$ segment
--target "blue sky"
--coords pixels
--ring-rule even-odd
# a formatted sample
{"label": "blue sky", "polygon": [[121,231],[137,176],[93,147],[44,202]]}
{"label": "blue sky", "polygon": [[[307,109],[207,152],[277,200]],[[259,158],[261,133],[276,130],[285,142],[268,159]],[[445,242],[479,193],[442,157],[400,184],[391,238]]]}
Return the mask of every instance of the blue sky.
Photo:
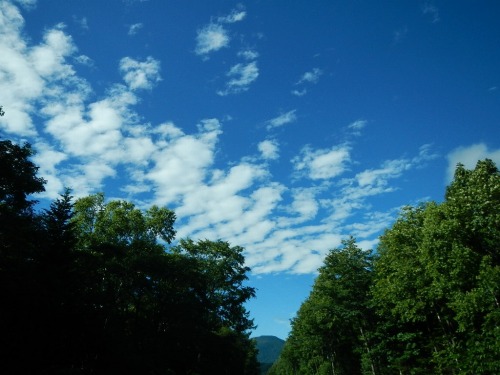
{"label": "blue sky", "polygon": [[231,1],[89,0],[0,0],[0,102],[7,114],[0,120],[0,136],[17,141],[29,141],[38,152],[35,159],[48,183],[40,201],[54,198],[68,185],[77,197],[104,190],[108,198],[128,199],[143,208],[155,203],[176,210],[178,238],[222,239],[245,248],[247,263],[252,269],[249,283],[258,288],[257,297],[248,306],[257,325],[254,335],[269,334],[285,338],[290,328],[289,321],[309,292],[316,272],[328,250],[339,246],[342,239],[353,234],[364,249],[376,248],[378,235],[391,224],[402,206],[430,199],[440,201],[457,161],[473,168],[478,159],[488,157],[500,164],[500,3],[493,1],[303,1],[279,0],[236,2]]}

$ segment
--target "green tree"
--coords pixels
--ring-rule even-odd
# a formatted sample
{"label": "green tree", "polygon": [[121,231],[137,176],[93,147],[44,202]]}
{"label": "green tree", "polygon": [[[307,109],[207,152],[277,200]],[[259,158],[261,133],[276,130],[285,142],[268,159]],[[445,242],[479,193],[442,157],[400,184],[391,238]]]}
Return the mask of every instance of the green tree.
{"label": "green tree", "polygon": [[352,237],[342,242],[343,248],[331,250],[326,257],[308,298],[301,306],[296,316],[292,321],[292,329],[279,360],[273,367],[271,373],[276,374],[296,373],[301,374],[358,374],[375,372],[375,363],[372,357],[372,346],[369,336],[373,315],[369,306],[369,290],[372,277],[372,255],[370,251],[362,251]]}
{"label": "green tree", "polygon": [[184,240],[172,249],[166,246],[174,240],[174,211],[154,206],[146,210],[137,209],[132,203],[120,200],[106,202],[104,194],[96,194],[73,201],[69,188],[43,212],[35,212],[36,201],[29,196],[43,191],[45,181],[36,175],[38,169],[29,159],[34,154],[29,143],[20,146],[8,141],[0,141],[0,294],[2,301],[0,312],[1,343],[3,358],[0,364],[0,372],[12,374],[64,373],[99,374],[131,373],[152,374],[166,373],[181,374],[218,373],[254,375],[258,373],[255,344],[248,336],[254,324],[244,306],[245,302],[256,294],[254,289],[246,285],[248,268],[244,264],[243,248],[220,241],[198,241]]}
{"label": "green tree", "polygon": [[220,240],[216,241],[202,240],[196,242],[190,239],[183,239],[172,250],[174,254],[186,257],[195,262],[197,272],[204,281],[192,290],[198,297],[203,309],[206,313],[203,325],[209,331],[205,336],[201,335],[198,350],[201,369],[206,369],[201,373],[208,373],[216,368],[210,367],[217,363],[218,372],[231,374],[235,373],[246,374],[258,373],[255,344],[249,337],[249,332],[254,326],[244,305],[251,298],[255,296],[255,289],[244,284],[248,278],[247,273],[250,269],[244,265],[243,247],[232,246],[227,242]]}
{"label": "green tree", "polygon": [[376,278],[373,289],[373,301],[384,324],[379,325],[379,350],[388,360],[387,366],[395,373],[489,374],[499,372],[500,337],[498,329],[499,263],[498,246],[500,238],[500,176],[496,167],[491,160],[479,161],[474,170],[469,171],[459,164],[456,171],[454,180],[447,189],[444,203],[438,204],[431,202],[415,208],[407,207],[391,229],[387,230],[381,238],[379,249],[380,256],[375,268]]}

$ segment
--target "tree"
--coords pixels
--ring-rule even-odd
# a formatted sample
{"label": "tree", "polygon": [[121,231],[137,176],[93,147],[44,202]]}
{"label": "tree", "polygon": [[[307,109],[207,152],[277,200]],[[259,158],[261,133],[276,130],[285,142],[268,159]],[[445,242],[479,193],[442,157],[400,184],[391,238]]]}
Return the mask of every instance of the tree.
{"label": "tree", "polygon": [[2,300],[2,307],[0,311],[0,329],[2,333],[0,343],[3,348],[8,348],[3,352],[5,360],[0,366],[10,374],[14,366],[21,366],[26,363],[26,356],[28,352],[36,347],[31,339],[38,329],[38,325],[34,323],[33,315],[39,310],[42,293],[42,288],[37,277],[38,268],[37,263],[38,247],[42,238],[42,233],[38,219],[33,210],[34,201],[29,199],[29,195],[44,191],[44,180],[36,176],[37,168],[29,159],[34,154],[29,143],[20,146],[7,140],[1,140],[0,145],[0,293]]}
{"label": "tree", "polygon": [[0,205],[1,213],[5,215],[8,211],[14,214],[30,214],[29,210],[36,202],[27,199],[28,195],[45,191],[44,190],[45,179],[36,176],[38,169],[29,159],[34,153],[29,142],[21,146],[15,144],[8,140],[1,140],[0,145]]}
{"label": "tree", "polygon": [[416,208],[407,207],[392,228],[383,235],[378,249],[380,256],[375,266],[376,277],[373,289],[373,300],[380,317],[385,319],[384,331],[380,331],[380,347],[388,359],[388,365],[394,372],[429,373],[466,373],[485,374],[500,372],[500,333],[498,328],[499,318],[499,276],[500,268],[498,248],[500,241],[500,174],[491,160],[479,161],[474,170],[468,171],[462,165],[458,165],[454,180],[447,189],[444,203],[439,204],[431,202]]}
{"label": "tree", "polygon": [[352,237],[342,242],[343,248],[331,250],[326,257],[308,298],[301,306],[296,316],[292,321],[292,330],[279,360],[270,373],[278,374],[293,373],[348,374],[375,373],[375,366],[371,351],[371,344],[368,336],[373,315],[369,307],[369,289],[372,278],[372,252],[361,250]]}
{"label": "tree", "polygon": [[249,332],[254,326],[244,305],[249,299],[255,296],[255,289],[243,284],[248,279],[247,274],[250,269],[244,265],[243,247],[232,246],[227,242],[220,240],[216,241],[202,240],[196,242],[190,239],[182,239],[178,245],[172,248],[173,254],[180,255],[194,261],[197,270],[203,281],[193,291],[198,297],[203,309],[206,313],[203,325],[208,332],[200,336],[199,349],[200,369],[202,373],[207,373],[217,370],[210,366],[217,363],[218,372],[232,374],[232,373],[249,374],[258,373],[255,344],[249,337]]}
{"label": "tree", "polygon": [[253,375],[258,373],[255,344],[248,336],[253,324],[243,304],[255,294],[254,289],[244,285],[249,269],[244,266],[243,248],[223,242],[185,240],[173,248],[168,247],[175,237],[175,215],[173,211],[155,206],[142,210],[123,200],[106,201],[103,194],[96,194],[73,201],[69,188],[45,210],[35,212],[36,201],[29,199],[31,194],[43,191],[45,181],[36,175],[38,169],[29,159],[34,154],[29,144],[18,146],[9,141],[0,141],[0,294],[2,298],[0,313],[1,345],[4,351],[0,369],[1,373],[52,373],[111,374],[126,373],[159,374],[233,373]]}
{"label": "tree", "polygon": [[257,367],[255,348],[247,331],[254,326],[243,304],[255,294],[254,289],[243,284],[247,279],[248,268],[244,266],[243,248],[223,242],[182,240],[171,249],[165,246],[173,240],[175,233],[173,226],[175,215],[171,210],[154,206],[144,211],[137,209],[132,203],[124,201],[106,201],[102,193],[76,200],[74,215],[71,220],[78,234],[77,249],[87,256],[81,258],[82,268],[89,270],[84,278],[89,302],[89,330],[100,328],[89,336],[105,338],[98,347],[92,348],[92,356],[99,359],[88,366],[106,372],[135,369],[142,373],[169,370],[179,374],[190,373],[230,373],[255,374]]}

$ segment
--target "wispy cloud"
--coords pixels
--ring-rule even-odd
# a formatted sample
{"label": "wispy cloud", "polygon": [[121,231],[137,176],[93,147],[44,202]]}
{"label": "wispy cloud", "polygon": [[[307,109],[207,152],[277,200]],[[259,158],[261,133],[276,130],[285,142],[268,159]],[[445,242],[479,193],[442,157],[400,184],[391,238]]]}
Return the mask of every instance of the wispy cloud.
{"label": "wispy cloud", "polygon": [[216,18],[219,23],[233,23],[241,21],[246,17],[246,11],[241,9],[234,9],[231,13],[225,16],[220,17]]}
{"label": "wispy cloud", "polygon": [[136,23],[131,25],[130,26],[128,31],[128,35],[132,36],[137,34],[143,27],[143,24],[141,23]]}
{"label": "wispy cloud", "polygon": [[307,91],[306,89],[298,90],[295,89],[291,91],[292,95],[300,97],[305,95],[306,93],[307,95]]}
{"label": "wispy cloud", "polygon": [[355,131],[358,131],[362,129],[366,126],[367,122],[366,120],[357,120],[348,125],[348,128]]}
{"label": "wispy cloud", "polygon": [[89,57],[85,55],[79,55],[74,58],[74,60],[79,64],[84,65],[90,67],[94,66],[94,61]]}
{"label": "wispy cloud", "polygon": [[89,29],[88,21],[86,17],[79,17],[73,16],[73,20],[77,26],[81,29],[85,31],[88,31]]}
{"label": "wispy cloud", "polygon": [[365,120],[363,120],[359,119],[361,120],[357,120],[349,124],[348,127],[347,127],[351,134],[355,136],[360,136],[361,134],[361,130],[365,128],[368,122]]}
{"label": "wispy cloud", "polygon": [[314,68],[313,70],[305,73],[302,76],[296,83],[296,85],[302,84],[305,83],[317,83],[323,72],[322,70],[318,68]]}
{"label": "wispy cloud", "polygon": [[231,94],[235,94],[243,92],[248,90],[251,83],[252,83],[258,78],[259,74],[259,70],[255,61],[247,64],[241,63],[234,65],[229,71],[226,75],[229,79],[225,85],[225,89],[218,91],[217,94],[221,96],[225,96]]}
{"label": "wispy cloud", "polygon": [[287,124],[297,121],[296,110],[291,110],[276,117],[266,122],[266,126],[267,130],[270,130],[274,128],[280,127]]}
{"label": "wispy cloud", "polygon": [[238,51],[238,56],[243,58],[247,60],[254,60],[258,58],[259,57],[259,53],[256,51],[252,49],[246,49],[239,52]]}
{"label": "wispy cloud", "polygon": [[15,0],[15,2],[19,3],[19,4],[27,9],[30,9],[36,6],[37,0]]}
{"label": "wispy cloud", "polygon": [[436,23],[440,21],[440,16],[439,9],[434,5],[430,3],[427,3],[422,6],[422,13],[425,15],[430,17],[432,23]]}

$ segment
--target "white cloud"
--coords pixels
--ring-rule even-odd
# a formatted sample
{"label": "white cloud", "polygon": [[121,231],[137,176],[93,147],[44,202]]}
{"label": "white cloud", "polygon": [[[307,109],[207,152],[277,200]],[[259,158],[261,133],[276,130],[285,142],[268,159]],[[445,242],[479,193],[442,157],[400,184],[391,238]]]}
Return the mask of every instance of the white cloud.
{"label": "white cloud", "polygon": [[294,158],[292,161],[295,170],[313,180],[330,179],[338,176],[345,172],[350,161],[350,147],[343,145],[341,146],[336,146],[329,149],[324,149],[314,150],[307,146],[302,149],[300,156]]}
{"label": "white cloud", "polygon": [[362,129],[366,126],[367,122],[366,120],[357,120],[348,125],[348,128],[355,131],[358,131]]}
{"label": "white cloud", "polygon": [[[145,178],[156,186],[156,199],[157,203],[163,205],[175,202],[182,201],[183,197],[190,193],[195,192],[202,182],[207,178],[208,170],[213,164],[213,160],[218,136],[221,132],[219,122],[214,119],[209,120],[204,120],[200,125],[198,134],[181,136],[160,144],[159,150],[152,156],[153,167],[146,173]],[[175,184],[171,183],[175,180]]]}
{"label": "white cloud", "polygon": [[262,158],[267,159],[274,160],[279,158],[279,146],[276,140],[266,140],[259,143],[258,146],[259,151],[261,152]]}
{"label": "white cloud", "polygon": [[217,18],[218,22],[223,23],[233,23],[241,21],[246,17],[246,13],[244,10],[240,10],[234,9],[229,15]]}
{"label": "white cloud", "polygon": [[160,62],[150,56],[143,62],[138,61],[128,57],[122,58],[120,62],[120,70],[124,75],[124,79],[131,90],[144,89],[152,89],[153,86],[161,80],[160,73]]}
{"label": "white cloud", "polygon": [[223,96],[231,94],[235,94],[243,92],[248,90],[251,83],[257,79],[259,75],[259,70],[255,61],[247,64],[237,64],[232,67],[227,74],[230,79],[226,84],[225,89],[217,92],[218,95]]}
{"label": "white cloud", "polygon": [[[374,244],[375,231],[382,228],[393,216],[390,207],[387,212],[372,211],[369,198],[398,189],[396,180],[409,170],[420,166],[432,157],[428,146],[424,146],[416,157],[386,161],[371,169],[350,171],[356,164],[351,159],[351,145],[343,144],[323,149],[305,147],[292,161],[293,170],[269,161],[279,158],[280,145],[277,140],[267,139],[257,144],[260,157],[244,155],[238,160],[226,160],[219,143],[223,127],[219,120],[214,118],[202,120],[195,131],[165,121],[155,124],[145,123],[134,106],[140,102],[140,89],[153,89],[160,79],[159,62],[151,57],[141,61],[125,56],[117,67],[124,77],[124,82],[111,84],[104,93],[94,93],[89,83],[77,75],[71,63],[84,63],[73,40],[61,25],[45,31],[41,43],[33,43],[24,36],[23,20],[17,8],[6,2],[0,2],[0,102],[8,112],[0,121],[9,120],[1,125],[14,135],[31,141],[38,153],[35,157],[42,176],[48,180],[46,196],[52,198],[66,186],[72,188],[76,197],[106,189],[110,186],[144,208],[153,203],[167,206],[176,212],[178,237],[221,239],[245,247],[247,265],[253,268],[253,273],[272,272],[311,273],[316,271],[327,251],[338,246],[342,238],[353,233],[361,238],[364,247]],[[258,77],[258,68],[252,57],[247,64],[233,65],[228,74],[227,93],[242,92]],[[275,128],[296,120],[294,109],[273,119],[265,124]],[[308,178],[300,180],[292,178],[285,183],[277,182],[277,174],[286,175],[294,172]],[[353,131],[362,130],[362,122],[354,123],[349,127]],[[31,122],[31,116],[37,113],[37,121]],[[303,83],[315,81],[311,75]]]}
{"label": "white cloud", "polygon": [[130,26],[128,31],[128,35],[132,36],[137,34],[143,27],[143,24],[141,23],[136,23],[131,25]]}
{"label": "white cloud", "polygon": [[376,169],[369,169],[359,173],[356,176],[356,181],[360,187],[371,186],[385,186],[388,180],[394,178],[399,177],[401,173],[413,166],[409,160],[402,159],[400,160],[392,160],[384,162],[382,168]]}
{"label": "white cloud", "polygon": [[290,208],[290,212],[294,214],[299,214],[300,222],[313,219],[319,211],[319,204],[317,196],[321,191],[316,188],[297,188],[292,191],[293,200]]}
{"label": "white cloud", "polygon": [[89,57],[85,55],[79,55],[78,57],[77,55],[74,59],[77,63],[85,66],[92,67],[94,66],[94,61]]}
{"label": "white cloud", "polygon": [[79,86],[79,83],[75,81],[73,68],[64,61],[77,51],[73,43],[72,38],[64,33],[62,24],[45,32],[42,43],[32,47],[28,46],[22,35],[24,21],[18,9],[9,2],[0,2],[0,8],[0,60],[0,98],[3,106],[7,109],[9,114],[8,118],[1,118],[0,122],[7,132],[31,137],[37,133],[30,116],[36,111],[34,105],[36,100],[58,94],[56,82],[68,85]]}
{"label": "white cloud", "polygon": [[256,51],[251,49],[247,49],[239,52],[238,51],[238,56],[243,58],[247,60],[254,60],[258,58],[259,57],[259,53]]}
{"label": "white cloud", "polygon": [[304,73],[303,75],[298,81],[296,84],[311,83],[317,83],[320,77],[323,73],[321,69],[317,68],[312,69],[314,70]]}
{"label": "white cloud", "polygon": [[446,178],[448,183],[452,181],[454,176],[455,170],[458,163],[462,163],[466,169],[474,169],[479,160],[483,160],[487,158],[493,160],[500,167],[500,150],[489,150],[486,144],[482,143],[479,143],[468,146],[459,147],[453,150],[447,155],[448,163]]}
{"label": "white cloud", "polygon": [[305,89],[301,89],[303,90],[292,90],[291,93],[292,95],[300,97],[305,96],[303,95],[307,94],[307,90]]}
{"label": "white cloud", "polygon": [[352,136],[361,136],[362,132],[360,131],[365,128],[368,122],[365,120],[356,120],[348,125],[347,128],[349,132]]}
{"label": "white cloud", "polygon": [[211,23],[197,32],[196,42],[195,53],[199,55],[205,56],[210,53],[221,49],[229,45],[230,39],[227,31],[222,25]]}
{"label": "white cloud", "polygon": [[61,25],[58,28],[50,30],[44,35],[44,42],[43,44],[32,49],[30,56],[32,65],[41,77],[47,78],[52,75],[57,75],[57,78],[63,79],[74,74],[73,69],[65,63],[65,58],[73,54],[77,50],[72,41],[72,38],[64,33]]}
{"label": "white cloud", "polygon": [[45,191],[41,196],[49,197],[49,198],[57,196],[65,187],[59,176],[59,172],[57,166],[69,157],[63,152],[55,150],[53,147],[42,141],[35,143],[34,148],[37,152],[33,158],[34,163],[39,167],[39,174],[44,176],[47,182],[45,185]]}
{"label": "white cloud", "polygon": [[280,127],[286,124],[294,122],[297,118],[296,114],[296,110],[291,110],[276,117],[268,121],[267,122],[267,127],[266,125],[267,130],[270,130],[277,127]]}
{"label": "white cloud", "polygon": [[22,6],[28,9],[30,9],[36,6],[37,0],[13,0],[18,3]]}

